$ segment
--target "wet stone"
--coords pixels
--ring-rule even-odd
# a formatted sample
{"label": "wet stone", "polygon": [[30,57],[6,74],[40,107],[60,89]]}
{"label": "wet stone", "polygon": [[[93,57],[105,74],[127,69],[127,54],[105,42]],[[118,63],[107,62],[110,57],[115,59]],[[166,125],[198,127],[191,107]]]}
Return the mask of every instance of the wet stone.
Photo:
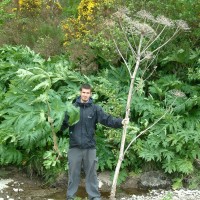
{"label": "wet stone", "polygon": [[158,171],[150,171],[148,172],[144,172],[146,173],[142,174],[138,183],[141,188],[152,189],[161,189],[159,188],[165,189],[169,187],[170,187],[171,183],[171,182],[167,176],[162,172]]}

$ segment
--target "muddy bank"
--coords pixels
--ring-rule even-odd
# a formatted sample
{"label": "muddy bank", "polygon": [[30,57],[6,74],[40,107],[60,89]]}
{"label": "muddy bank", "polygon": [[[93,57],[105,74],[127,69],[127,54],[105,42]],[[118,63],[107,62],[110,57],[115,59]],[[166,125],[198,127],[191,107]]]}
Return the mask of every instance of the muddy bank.
{"label": "muddy bank", "polygon": [[50,200],[52,195],[53,196],[57,196],[55,199],[54,197],[51,199],[63,200],[65,199],[65,192],[63,189],[55,188],[49,188],[45,187],[43,182],[37,177],[28,177],[25,173],[15,168],[9,167],[7,168],[0,168],[0,200],[3,199],[20,199],[27,200],[31,199],[38,200],[44,200],[48,199]]}
{"label": "muddy bank", "polygon": [[[0,168],[0,200],[19,200],[17,199],[24,200],[66,200],[66,188],[60,187],[51,188],[46,186],[42,180],[38,177],[29,177],[27,174],[16,168],[10,167],[5,168]],[[173,191],[171,190],[164,190],[160,189],[154,190],[149,190],[149,192],[134,189],[134,184],[133,180],[128,180],[126,183],[126,189],[129,184],[129,189],[123,190],[118,190],[116,197],[117,200],[165,200],[163,199],[170,200],[200,200],[200,190],[187,190],[185,189]],[[80,199],[87,199],[87,194],[84,187],[80,186],[76,196]],[[109,199],[109,191],[104,190],[100,192],[102,195],[102,200],[106,200]]]}
{"label": "muddy bank", "polygon": [[[52,187],[47,187],[42,180],[38,177],[30,177],[25,173],[18,169],[13,167],[3,167],[5,168],[0,168],[0,200],[8,200],[6,199],[15,200],[19,199],[24,200],[65,200],[66,198],[66,188],[60,187],[50,188]],[[77,195],[80,199],[84,199],[87,198],[87,194],[84,187],[83,186],[78,189]],[[108,199],[109,195],[109,192],[104,190],[105,191],[101,191],[102,198],[103,200]],[[117,199],[130,195],[122,192],[119,192],[119,194],[117,194]]]}

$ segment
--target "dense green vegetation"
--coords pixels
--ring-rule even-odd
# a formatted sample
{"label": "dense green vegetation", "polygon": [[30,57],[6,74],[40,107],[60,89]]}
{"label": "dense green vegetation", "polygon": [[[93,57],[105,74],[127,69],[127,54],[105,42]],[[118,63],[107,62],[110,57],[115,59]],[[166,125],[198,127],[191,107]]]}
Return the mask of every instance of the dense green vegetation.
{"label": "dense green vegetation", "polygon": [[[156,15],[162,14],[173,19],[182,19],[187,21],[190,27],[190,31],[179,35],[166,47],[160,51],[158,56],[144,75],[145,67],[140,68],[135,86],[134,97],[132,101],[130,122],[127,138],[127,144],[139,133],[157,120],[167,111],[166,116],[135,142],[128,151],[122,166],[121,181],[131,172],[137,172],[150,169],[161,169],[170,174],[179,176],[183,179],[197,172],[194,164],[200,157],[199,147],[200,135],[200,54],[199,44],[200,32],[199,25],[200,17],[199,13],[200,3],[196,0],[161,1],[126,1],[110,2],[97,7],[97,12],[91,13],[93,21],[83,18],[83,13],[80,6],[77,12],[77,7],[81,1],[69,1],[67,6],[64,1],[60,1],[63,10],[43,10],[35,16],[29,13],[18,10],[15,14],[11,11],[16,5],[11,1],[4,0],[0,5],[0,24],[1,28],[0,49],[0,149],[0,165],[6,165],[13,164],[26,167],[42,175],[49,181],[53,180],[58,174],[67,170],[67,163],[68,135],[66,130],[63,134],[59,130],[66,110],[70,114],[71,123],[76,122],[78,111],[72,107],[70,103],[79,93],[79,87],[81,83],[86,82],[90,83],[94,89],[93,97],[96,103],[102,105],[105,111],[115,116],[124,116],[129,82],[129,75],[109,36],[104,30],[104,21],[122,5],[131,8],[133,17],[136,11],[143,9],[149,10]],[[114,170],[118,156],[121,137],[121,130],[109,129],[99,125],[97,129],[97,149],[99,157],[99,170]],[[119,30],[115,29],[114,35],[119,43],[121,48],[125,50],[125,42]],[[59,152],[55,151],[52,131],[57,133]],[[65,23],[73,27],[72,32],[69,31],[68,27],[62,28]],[[195,178],[191,185],[195,188],[198,184]],[[54,121],[52,127],[48,120],[49,115]],[[126,52],[128,57],[131,52]],[[177,184],[180,179],[176,179]]]}

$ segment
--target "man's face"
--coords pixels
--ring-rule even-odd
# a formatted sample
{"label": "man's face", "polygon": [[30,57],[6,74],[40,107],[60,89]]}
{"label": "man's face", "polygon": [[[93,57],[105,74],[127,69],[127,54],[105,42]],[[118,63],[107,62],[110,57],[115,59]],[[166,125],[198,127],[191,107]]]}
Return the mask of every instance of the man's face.
{"label": "man's face", "polygon": [[92,94],[90,89],[85,89],[83,87],[80,93],[81,98],[81,102],[85,103],[88,102],[88,101]]}

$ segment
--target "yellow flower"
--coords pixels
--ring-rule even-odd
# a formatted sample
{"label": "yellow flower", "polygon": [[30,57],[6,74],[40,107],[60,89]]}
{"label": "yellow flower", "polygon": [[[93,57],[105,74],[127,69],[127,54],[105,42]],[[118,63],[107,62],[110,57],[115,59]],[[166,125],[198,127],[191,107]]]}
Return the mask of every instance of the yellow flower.
{"label": "yellow flower", "polygon": [[17,8],[13,8],[12,11],[13,12],[17,11]]}
{"label": "yellow flower", "polygon": [[58,2],[56,2],[55,5],[56,5],[58,9],[62,10],[63,9],[60,3]]}
{"label": "yellow flower", "polygon": [[31,10],[35,11],[33,10],[37,10],[41,9],[42,3],[44,1],[40,0],[19,0],[19,4],[20,10],[27,10],[31,11]]}
{"label": "yellow flower", "polygon": [[99,10],[101,13],[103,8],[104,9],[107,5],[107,7],[112,5],[115,1],[116,0],[98,0],[100,1],[94,0],[81,0],[81,1],[78,7],[78,17],[76,18],[69,18],[64,22],[63,23],[62,27],[64,31],[65,31],[67,35],[65,35],[66,43],[67,45],[68,41],[70,44],[70,40],[75,39],[80,39],[84,40],[85,38],[83,37],[90,33],[91,28],[95,26],[96,23],[95,20],[97,18],[97,14]]}

